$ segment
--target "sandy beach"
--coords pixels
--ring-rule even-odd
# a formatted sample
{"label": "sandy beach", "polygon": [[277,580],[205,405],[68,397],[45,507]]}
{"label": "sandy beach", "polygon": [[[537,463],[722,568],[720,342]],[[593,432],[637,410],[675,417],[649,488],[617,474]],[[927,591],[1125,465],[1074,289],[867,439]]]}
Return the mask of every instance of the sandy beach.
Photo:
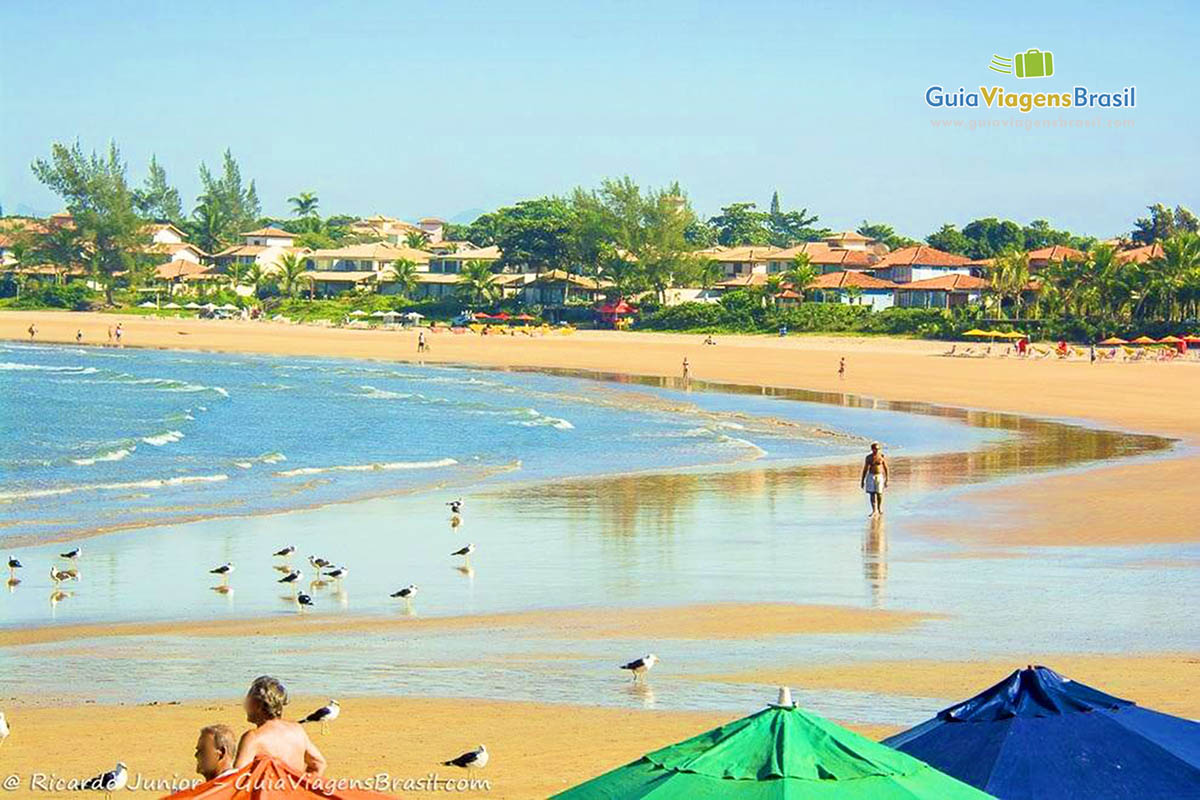
{"label": "sandy beach", "polygon": [[[1092,548],[1200,541],[1190,486],[1199,463],[1200,419],[1194,412],[1200,364],[1121,364],[940,358],[946,344],[926,341],[822,336],[778,338],[717,336],[717,347],[702,345],[702,336],[598,332],[542,337],[433,334],[424,362],[519,368],[553,368],[676,377],[685,356],[697,380],[820,390],[889,400],[925,402],[1059,419],[1179,439],[1178,449],[1166,456],[975,488],[956,501],[976,507],[980,524],[954,527],[927,525],[917,533],[1004,558],[1015,548],[1046,546]],[[333,733],[320,741],[337,775],[358,776],[385,770],[393,775],[425,777],[438,761],[486,740],[495,757],[491,797],[538,797],[731,718],[723,714],[627,710],[486,701],[390,698],[351,699]],[[1148,706],[1196,718],[1200,709],[1187,690],[1200,680],[1200,653],[1174,652],[1130,655],[1016,654],[1014,663],[927,660],[820,663],[699,677],[733,683],[790,684],[811,689],[854,689],[929,698],[930,713],[987,685],[1030,660]],[[0,751],[0,765],[9,773],[51,772],[72,777],[94,773],[130,750],[130,734],[155,745],[138,748],[137,770],[154,777],[189,776],[194,730],[213,721],[239,722],[236,700],[147,706],[56,705],[51,698],[4,698],[15,733]],[[84,345],[105,343],[106,329],[120,321],[126,346],[416,361],[416,333],[335,329],[261,322],[227,322],[50,312],[0,313],[0,338],[21,341],[31,321],[38,325],[37,342],[74,343],[76,329],[84,330]],[[413,630],[485,625],[574,632],[581,638],[603,638],[630,627],[650,637],[715,638],[854,631],[900,631],[929,617],[911,613],[779,604],[707,604],[665,609],[621,609],[581,615],[568,609],[512,615],[387,621]],[[155,623],[24,629],[0,633],[0,645],[13,646],[101,636],[151,636],[169,631],[194,636],[255,636],[269,624],[273,634],[286,634],[296,621],[246,621],[177,625]],[[1146,559],[1137,569],[1163,569],[1177,564]],[[381,623],[338,618],[338,627]],[[294,704],[297,711],[325,698],[303,698]],[[839,380],[836,363],[846,357],[847,375]],[[396,718],[417,735],[395,730]]]}

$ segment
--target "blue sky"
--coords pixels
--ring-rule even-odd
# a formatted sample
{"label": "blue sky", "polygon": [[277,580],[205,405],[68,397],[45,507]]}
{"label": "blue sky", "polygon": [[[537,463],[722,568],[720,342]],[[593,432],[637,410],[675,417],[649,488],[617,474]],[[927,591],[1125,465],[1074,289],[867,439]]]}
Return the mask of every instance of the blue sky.
{"label": "blue sky", "polygon": [[[7,0],[0,5],[0,199],[7,214],[21,206],[56,211],[59,201],[34,180],[28,165],[58,139],[97,148],[116,138],[139,182],[153,152],[192,208],[200,160],[216,165],[227,145],[257,184],[266,214],[287,214],[286,197],[306,189],[318,193],[322,212],[452,217],[625,174],[649,186],[679,179],[702,214],[734,200],[766,203],[777,188],[786,208],[806,206],[832,228],[850,227],[869,217],[921,238],[942,223],[995,214],[1024,222],[1043,216],[1059,227],[1106,236],[1125,230],[1150,201],[1200,207],[1200,105],[1197,90],[1200,5],[1189,3],[950,3],[652,2],[306,2],[98,3]],[[997,84],[1014,91],[1068,91],[1076,83],[1107,92],[1136,84],[1139,106],[1131,111],[1071,112],[1075,118],[1133,119],[1132,129],[933,129],[932,119],[1018,119],[1015,111],[938,112],[924,105],[924,90],[933,83],[952,89]],[[987,71],[991,54],[1010,55],[1034,47],[1054,51],[1056,76],[1024,81]]]}

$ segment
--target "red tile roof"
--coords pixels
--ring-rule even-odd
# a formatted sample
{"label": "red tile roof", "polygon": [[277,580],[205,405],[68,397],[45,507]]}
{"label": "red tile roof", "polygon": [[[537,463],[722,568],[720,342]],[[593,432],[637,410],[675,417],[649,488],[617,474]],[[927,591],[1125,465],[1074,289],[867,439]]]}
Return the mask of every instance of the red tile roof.
{"label": "red tile roof", "polygon": [[1074,261],[1082,261],[1086,259],[1086,254],[1079,250],[1062,245],[1052,245],[1052,246],[1029,251],[1028,256],[1030,261],[1052,262],[1069,260]]}
{"label": "red tile roof", "polygon": [[862,289],[885,289],[889,290],[897,288],[897,284],[865,273],[850,271],[828,273],[819,276],[806,288],[813,289],[841,289],[851,287],[856,287]]}
{"label": "red tile roof", "polygon": [[990,287],[990,282],[985,279],[974,276],[953,273],[932,278],[897,285],[898,290],[955,291],[978,291]]}
{"label": "red tile roof", "polygon": [[155,279],[164,280],[184,279],[209,272],[210,267],[182,259],[178,259],[156,266],[155,271]]}
{"label": "red tile roof", "polygon": [[788,248],[775,250],[766,254],[765,259],[773,261],[790,261],[802,253],[808,256],[810,263],[817,265],[856,266],[867,267],[873,265],[878,258],[868,251],[834,248],[823,242],[807,242]]}
{"label": "red tile roof", "polygon": [[1146,245],[1118,252],[1115,255],[1116,260],[1122,263],[1145,263],[1150,260],[1156,258],[1161,258],[1163,255],[1163,249],[1160,243],[1155,243],[1150,245]]}
{"label": "red tile roof", "polygon": [[262,237],[285,238],[296,238],[296,234],[291,233],[276,227],[269,226],[253,231],[240,233],[244,237]]}
{"label": "red tile roof", "polygon": [[949,253],[924,245],[902,248],[885,255],[875,266],[879,268],[897,265],[905,266],[909,265],[920,266],[965,266],[971,261],[967,257]]}

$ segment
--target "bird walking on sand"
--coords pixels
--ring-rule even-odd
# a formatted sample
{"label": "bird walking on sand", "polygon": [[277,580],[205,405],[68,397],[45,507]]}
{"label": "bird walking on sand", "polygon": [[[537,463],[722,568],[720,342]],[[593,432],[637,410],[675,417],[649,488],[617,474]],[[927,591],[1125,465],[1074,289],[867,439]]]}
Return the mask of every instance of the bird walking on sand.
{"label": "bird walking on sand", "polygon": [[312,723],[315,722],[320,723],[322,734],[327,734],[329,723],[337,719],[340,715],[340,706],[337,700],[331,699],[328,704],[312,712],[307,716],[300,720],[300,724]]}
{"label": "bird walking on sand", "polygon": [[473,543],[469,543],[464,547],[450,554],[453,556],[460,556],[464,558],[463,566],[469,566],[470,562],[470,554],[475,551],[475,546]]}
{"label": "bird walking on sand", "polygon": [[128,783],[128,772],[126,764],[122,762],[118,762],[113,770],[98,775],[83,782],[80,787],[85,790],[98,791],[104,791],[106,799],[111,797],[112,793],[122,791]]}
{"label": "bird walking on sand", "polygon": [[295,552],[296,548],[293,545],[289,545],[273,553],[273,557],[278,557],[285,558],[291,555]]}
{"label": "bird walking on sand", "polygon": [[210,570],[209,573],[221,576],[224,583],[228,584],[229,576],[234,570],[234,566],[231,563],[227,562],[220,566]]}
{"label": "bird walking on sand", "polygon": [[81,554],[81,547],[77,547],[64,553],[60,553],[60,558],[73,561],[77,560]]}
{"label": "bird walking on sand", "polygon": [[659,661],[658,657],[651,653],[622,665],[620,669],[632,671],[633,679],[635,683],[644,678],[645,674],[655,666]]}
{"label": "bird walking on sand", "polygon": [[311,608],[313,605],[312,597],[307,593],[299,592],[296,597],[296,602],[300,608],[300,612],[303,613],[305,608]]}
{"label": "bird walking on sand", "polygon": [[1,746],[11,733],[11,729],[3,712],[0,712],[0,744]]}
{"label": "bird walking on sand", "polygon": [[489,760],[489,755],[485,746],[481,743],[478,748],[464,753],[452,759],[442,762],[442,766],[453,766],[465,769],[470,773],[470,770],[482,768],[486,766]]}

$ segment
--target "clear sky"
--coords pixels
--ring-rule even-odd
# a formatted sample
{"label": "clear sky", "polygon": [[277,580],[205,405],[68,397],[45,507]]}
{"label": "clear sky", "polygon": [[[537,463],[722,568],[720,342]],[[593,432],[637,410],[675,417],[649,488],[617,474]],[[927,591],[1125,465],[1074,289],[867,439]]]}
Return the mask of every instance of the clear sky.
{"label": "clear sky", "polygon": [[[154,152],[192,209],[200,161],[214,165],[228,146],[257,185],[266,214],[287,214],[287,197],[305,189],[318,193],[322,212],[452,217],[625,174],[654,187],[678,178],[702,214],[742,199],[765,206],[777,188],[786,208],[806,206],[829,227],[844,228],[868,218],[921,238],[943,222],[994,214],[1024,222],[1043,216],[1059,227],[1105,236],[1126,230],[1148,202],[1200,206],[1199,2],[951,3],[664,2],[536,2],[532,0],[408,2],[98,2],[3,0],[0,4],[0,198],[5,210],[57,211],[60,202],[34,180],[28,165],[58,139],[97,149],[116,138],[139,183]],[[932,119],[1054,119],[1060,112],[1025,115],[1005,110],[936,111],[923,98],[931,83],[950,88],[999,85],[1013,91],[1070,91],[1075,84],[1106,92],[1137,85],[1136,109],[1069,113],[1074,118],[1133,119],[1131,129],[934,129]],[[1055,77],[1027,81],[987,71],[992,54],[1009,56],[1035,47],[1054,52]]]}

